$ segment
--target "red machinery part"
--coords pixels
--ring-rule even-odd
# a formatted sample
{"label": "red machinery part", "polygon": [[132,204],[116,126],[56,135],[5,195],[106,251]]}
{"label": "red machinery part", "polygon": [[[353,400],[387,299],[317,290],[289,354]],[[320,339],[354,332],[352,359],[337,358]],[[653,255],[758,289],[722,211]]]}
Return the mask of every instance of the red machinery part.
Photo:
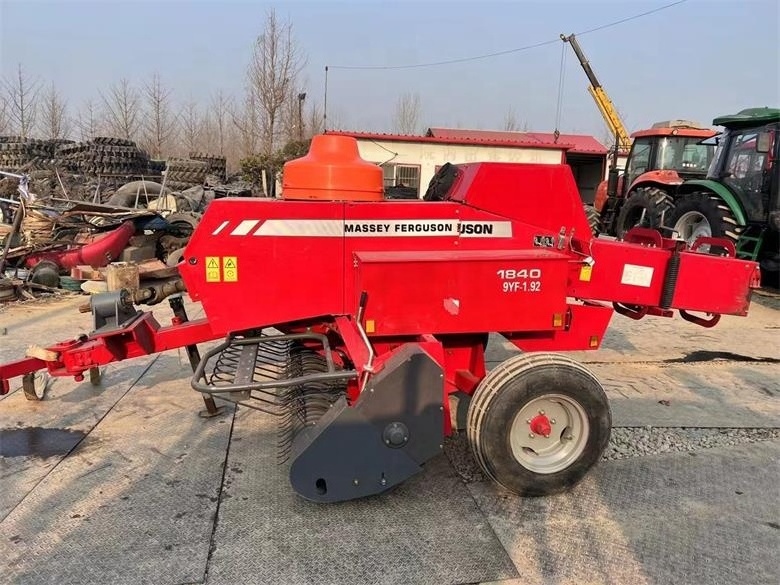
{"label": "red machinery part", "polygon": [[60,251],[47,251],[31,254],[25,259],[25,264],[29,269],[44,261],[51,261],[61,268],[67,270],[79,265],[86,265],[94,267],[106,266],[120,256],[136,230],[133,221],[126,221],[113,231],[93,237],[93,242],[71,249]]}
{"label": "red machinery part", "polygon": [[[335,501],[382,492],[419,470],[451,431],[450,395],[475,396],[468,410],[469,439],[478,461],[489,476],[518,494],[551,494],[576,483],[597,460],[608,439],[610,415],[606,396],[594,376],[582,366],[560,356],[534,352],[598,349],[615,308],[635,318],[650,315],[671,316],[675,311],[746,315],[752,287],[757,286],[758,264],[686,248],[683,242],[663,238],[658,232],[636,231],[626,242],[592,238],[570,170],[567,166],[484,163],[459,166],[446,201],[389,201],[381,202],[220,199],[212,202],[189,242],[179,269],[192,299],[202,303],[207,319],[161,327],[148,312],[102,329],[85,338],[48,347],[57,357],[45,362],[36,356],[0,366],[0,378],[6,391],[8,379],[46,367],[51,374],[80,376],[95,366],[224,337],[226,342],[204,356],[193,379],[194,389],[279,415],[290,435],[291,481],[302,496],[319,501]],[[489,332],[499,332],[527,354],[486,375],[484,353]],[[260,362],[296,375],[271,381],[253,378]],[[265,341],[258,331],[271,326],[283,334]],[[556,425],[538,410],[556,410]],[[515,429],[505,439],[490,428]],[[529,444],[529,433],[544,437]],[[284,343],[285,362],[277,361]]]}

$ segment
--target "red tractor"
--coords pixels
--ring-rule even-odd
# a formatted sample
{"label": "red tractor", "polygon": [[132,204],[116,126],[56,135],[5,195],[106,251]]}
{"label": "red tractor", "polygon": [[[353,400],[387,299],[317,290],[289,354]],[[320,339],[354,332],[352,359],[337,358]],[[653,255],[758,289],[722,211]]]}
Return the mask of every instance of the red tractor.
{"label": "red tractor", "polygon": [[631,135],[633,142],[628,157],[624,174],[618,177],[614,163],[611,172],[614,178],[601,183],[597,190],[594,205],[600,216],[600,232],[621,238],[633,227],[638,226],[657,228],[663,225],[664,218],[669,215],[674,206],[674,196],[677,189],[685,180],[705,178],[714,154],[715,145],[699,143],[715,135],[716,131],[700,127],[690,122],[679,120],[656,123],[651,129],[638,131]]}
{"label": "red tractor", "polygon": [[[476,163],[442,168],[428,200],[383,200],[382,169],[360,159],[354,137],[315,136],[308,156],[285,164],[282,199],[220,199],[212,202],[187,245],[176,280],[136,290],[115,291],[91,297],[94,332],[28,351],[26,357],[0,365],[0,392],[10,390],[9,380],[21,375],[26,395],[37,370],[81,380],[105,364],[186,346],[194,371],[191,386],[212,401],[216,397],[278,417],[282,450],[293,489],[306,499],[321,502],[342,501],[384,492],[420,471],[425,462],[442,452],[444,437],[454,432],[449,400],[454,394],[469,400],[464,429],[474,455],[485,474],[515,494],[548,495],[574,486],[599,459],[610,437],[611,411],[602,385],[586,367],[554,351],[598,349],[614,311],[637,320],[649,315],[672,317],[674,309],[687,321],[711,328],[722,314],[745,315],[760,275],[756,262],[735,258],[732,242],[710,237],[692,243],[664,238],[659,231],[635,227],[620,241],[592,237],[570,167],[563,165]],[[498,332],[523,351],[488,372],[484,359],[490,332]],[[167,294],[174,310],[172,324],[165,326],[135,305],[159,303]],[[179,291],[202,303],[206,317],[188,321]],[[223,339],[201,357],[195,344]]]}

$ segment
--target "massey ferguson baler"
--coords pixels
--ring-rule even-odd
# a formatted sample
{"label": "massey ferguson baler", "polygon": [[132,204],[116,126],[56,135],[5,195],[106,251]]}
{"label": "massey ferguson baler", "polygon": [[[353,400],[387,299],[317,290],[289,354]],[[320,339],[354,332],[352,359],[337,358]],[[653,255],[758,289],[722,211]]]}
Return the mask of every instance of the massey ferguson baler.
{"label": "massey ferguson baler", "polygon": [[[182,279],[135,291],[119,291],[91,297],[95,329],[90,335],[30,351],[26,358],[0,366],[3,392],[9,391],[9,379],[21,375],[27,385],[36,370],[79,379],[104,364],[187,346],[194,369],[192,385],[198,392],[273,414],[279,419],[281,456],[289,462],[291,486],[303,497],[325,503],[381,493],[410,477],[442,449],[443,437],[452,433],[449,396],[469,396],[466,432],[475,457],[487,475],[512,492],[525,495],[547,495],[576,484],[598,460],[610,437],[611,413],[602,385],[588,369],[563,355],[547,352],[598,348],[614,310],[637,320],[647,315],[671,317],[675,309],[689,322],[713,327],[721,314],[747,315],[751,291],[759,282],[758,264],[735,259],[732,243],[703,237],[690,250],[682,240],[664,237],[657,231],[636,228],[622,241],[593,238],[568,166],[485,163],[445,166],[433,180],[424,201],[382,201],[382,169],[359,159],[355,139],[323,135],[314,138],[309,155],[285,165],[283,199],[223,199],[212,202],[188,245],[179,270]],[[165,327],[135,305],[152,304],[183,290],[202,304],[206,318],[188,321],[178,294],[169,298],[177,316]],[[523,351],[486,373],[484,354],[490,332],[500,333]],[[195,344],[219,339],[224,341],[200,357]]]}

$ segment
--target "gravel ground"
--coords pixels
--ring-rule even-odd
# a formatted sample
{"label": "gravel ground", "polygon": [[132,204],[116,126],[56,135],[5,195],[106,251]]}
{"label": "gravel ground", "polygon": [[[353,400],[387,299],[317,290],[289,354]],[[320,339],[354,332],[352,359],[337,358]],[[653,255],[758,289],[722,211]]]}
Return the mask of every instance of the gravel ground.
{"label": "gravel ground", "polygon": [[[732,446],[763,441],[780,439],[780,429],[716,428],[697,428],[630,427],[612,429],[610,442],[602,457],[605,461],[676,452],[693,452],[704,449]],[[461,432],[445,439],[444,451],[456,471],[466,484],[487,480],[473,457],[467,441],[465,432]]]}
{"label": "gravel ground", "polygon": [[679,428],[644,427],[640,428],[613,428],[610,442],[602,458],[606,460],[614,460],[640,456],[676,452],[689,452],[704,449],[737,445],[780,438],[780,429],[750,428],[719,429],[715,428]]}

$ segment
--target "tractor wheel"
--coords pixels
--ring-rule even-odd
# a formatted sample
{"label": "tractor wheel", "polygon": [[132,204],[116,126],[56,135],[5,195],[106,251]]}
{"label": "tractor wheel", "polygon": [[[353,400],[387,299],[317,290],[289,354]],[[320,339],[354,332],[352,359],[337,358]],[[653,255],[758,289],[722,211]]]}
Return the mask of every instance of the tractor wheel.
{"label": "tractor wheel", "polygon": [[629,193],[618,215],[616,223],[616,236],[622,239],[628,230],[637,226],[653,228],[658,228],[669,215],[670,211],[674,206],[672,198],[667,192],[655,187],[641,187]]}
{"label": "tractor wheel", "polygon": [[690,245],[698,238],[703,236],[726,237],[736,244],[744,227],[739,225],[737,220],[729,207],[719,196],[710,193],[700,192],[685,196],[678,200],[675,210],[668,219],[668,225],[673,229]]}
{"label": "tractor wheel", "polygon": [[597,463],[609,440],[611,427],[611,412],[602,386],[589,370],[567,357],[556,354],[523,354],[509,359],[499,365],[484,378],[473,395],[467,415],[467,436],[475,457],[486,474],[503,487],[521,496],[542,496],[564,491],[579,482],[593,465]]}
{"label": "tractor wheel", "polygon": [[597,236],[600,232],[600,215],[593,205],[585,204],[584,207],[585,214],[593,236]]}

